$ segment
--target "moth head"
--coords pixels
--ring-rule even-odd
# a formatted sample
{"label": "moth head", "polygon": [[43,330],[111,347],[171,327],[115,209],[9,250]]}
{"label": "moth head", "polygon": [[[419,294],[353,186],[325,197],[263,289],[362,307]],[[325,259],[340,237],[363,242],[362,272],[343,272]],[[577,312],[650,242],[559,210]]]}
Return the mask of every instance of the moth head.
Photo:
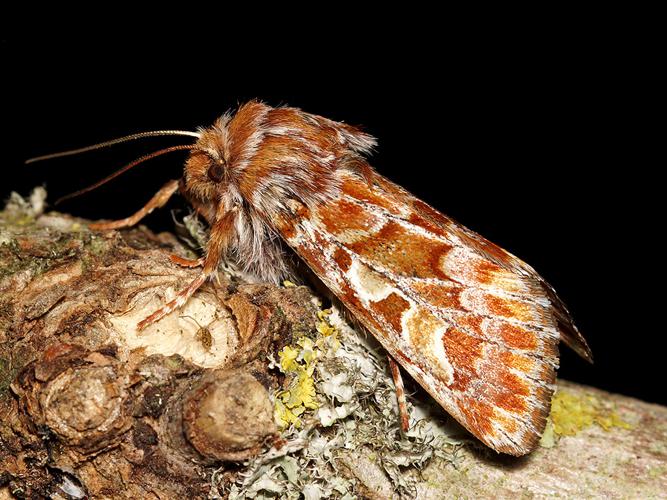
{"label": "moth head", "polygon": [[200,131],[200,137],[192,149],[186,162],[184,172],[184,179],[185,189],[190,196],[194,196],[200,202],[213,202],[228,179],[229,169],[229,156],[227,123],[230,119],[226,114],[211,127]]}
{"label": "moth head", "polygon": [[[217,204],[226,194],[238,193],[237,186],[243,167],[256,152],[261,140],[259,140],[260,123],[271,108],[256,101],[252,101],[240,107],[233,115],[229,112],[224,114],[211,126],[198,131],[199,137],[192,149],[185,166],[183,181],[185,193],[193,202],[203,204],[212,203]],[[237,194],[231,197],[238,198]]]}

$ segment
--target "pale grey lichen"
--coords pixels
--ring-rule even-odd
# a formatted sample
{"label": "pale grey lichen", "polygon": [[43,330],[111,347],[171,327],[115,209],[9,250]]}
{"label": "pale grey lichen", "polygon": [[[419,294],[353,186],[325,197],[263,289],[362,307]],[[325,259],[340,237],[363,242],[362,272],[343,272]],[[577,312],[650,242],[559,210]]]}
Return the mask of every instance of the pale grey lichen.
{"label": "pale grey lichen", "polygon": [[[460,442],[453,437],[454,433],[443,420],[444,412],[432,412],[430,405],[413,401],[410,405],[411,427],[407,434],[400,431],[394,386],[386,361],[386,355],[374,340],[353,330],[335,309],[331,313],[320,316],[329,326],[317,325],[307,346],[311,349],[306,355],[312,368],[318,409],[300,414],[301,428],[291,425],[282,436],[285,441],[280,449],[273,448],[245,464],[246,468],[238,477],[236,482],[210,496],[215,499],[226,492],[231,500],[279,498],[296,499],[342,498],[346,500],[356,498],[355,480],[345,475],[339,459],[363,451],[384,469],[398,497],[411,498],[415,492],[414,475],[405,474],[407,470],[424,467],[434,456],[453,462]],[[273,362],[275,367],[300,359],[298,354],[287,351],[289,355]]]}
{"label": "pale grey lichen", "polygon": [[5,217],[16,219],[21,218],[27,218],[34,219],[42,214],[46,206],[47,193],[45,188],[40,186],[33,189],[30,195],[26,199],[17,193],[12,191],[5,205],[4,212]]}
{"label": "pale grey lichen", "polygon": [[[182,224],[191,238],[191,241],[186,241],[197,249],[201,249],[205,248],[209,237],[209,233],[205,225],[199,218],[195,211],[184,216]],[[175,220],[177,225],[181,225],[181,223]]]}

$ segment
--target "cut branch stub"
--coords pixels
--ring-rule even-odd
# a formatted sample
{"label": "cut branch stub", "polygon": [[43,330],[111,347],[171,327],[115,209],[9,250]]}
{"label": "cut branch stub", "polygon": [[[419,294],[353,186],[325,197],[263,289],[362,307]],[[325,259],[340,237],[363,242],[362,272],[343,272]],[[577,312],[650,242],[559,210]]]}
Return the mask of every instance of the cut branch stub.
{"label": "cut branch stub", "polygon": [[212,459],[237,461],[246,459],[256,454],[267,439],[276,435],[277,429],[273,419],[273,408],[266,388],[251,374],[243,370],[209,372],[189,395],[184,405],[184,425],[188,439],[201,454]]}
{"label": "cut branch stub", "polygon": [[[202,370],[183,360],[166,361],[158,354],[133,367],[101,352],[90,352],[77,345],[60,344],[49,347],[40,361],[29,364],[13,386],[14,392],[20,396],[22,404],[36,428],[47,429],[65,446],[75,448],[84,455],[115,445],[132,426],[148,431],[146,426],[155,428],[155,444],[170,450],[165,454],[180,463],[174,454],[188,456],[191,461],[206,464],[221,460],[230,461],[244,460],[258,453],[266,441],[276,436],[277,429],[273,419],[273,408],[268,391],[248,369]],[[134,419],[142,417],[143,421],[139,427]],[[176,437],[185,435],[188,442]]]}
{"label": "cut branch stub", "polygon": [[49,428],[70,444],[83,445],[94,441],[96,436],[113,434],[126,428],[129,422],[125,417],[123,410],[123,402],[126,396],[124,380],[119,380],[113,368],[108,366],[94,366],[66,371],[58,376],[45,387],[40,396],[40,404],[43,408],[45,421]]}

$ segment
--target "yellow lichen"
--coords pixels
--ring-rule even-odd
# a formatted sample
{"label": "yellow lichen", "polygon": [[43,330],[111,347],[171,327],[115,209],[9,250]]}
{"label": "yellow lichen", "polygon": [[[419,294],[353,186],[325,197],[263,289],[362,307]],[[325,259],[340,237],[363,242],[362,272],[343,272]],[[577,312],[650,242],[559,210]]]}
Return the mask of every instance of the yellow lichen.
{"label": "yellow lichen", "polygon": [[297,415],[292,411],[286,408],[280,399],[276,399],[274,407],[274,419],[279,428],[283,429],[293,424],[298,428],[301,424],[301,422]]}
{"label": "yellow lichen", "polygon": [[280,366],[283,373],[295,372],[298,367],[297,358],[299,354],[299,350],[290,346],[285,346],[279,353]]}
{"label": "yellow lichen", "polygon": [[299,428],[301,424],[300,416],[308,409],[318,409],[313,377],[314,365],[317,355],[309,348],[312,343],[310,339],[302,338],[297,343],[301,349],[290,346],[286,346],[279,354],[281,371],[289,376],[287,388],[277,394],[274,410],[275,421],[279,427],[284,428],[292,424]]}
{"label": "yellow lichen", "polygon": [[557,437],[554,431],[554,427],[551,419],[548,419],[543,433],[540,440],[540,446],[546,448],[550,448],[554,447],[557,441]]}
{"label": "yellow lichen", "polygon": [[319,355],[319,351],[311,339],[306,337],[302,337],[297,343],[301,348],[300,357],[306,364],[307,369],[312,373],[314,368],[314,364]]}
{"label": "yellow lichen", "polygon": [[566,391],[560,390],[554,395],[550,417],[553,425],[553,432],[557,435],[573,436],[581,430],[594,424],[598,425],[606,430],[616,427],[628,429],[632,427],[627,423],[623,421],[612,409],[606,408],[598,398],[590,394],[576,394]]}
{"label": "yellow lichen", "polygon": [[323,310],[318,312],[319,322],[315,328],[319,335],[315,342],[309,337],[302,337],[293,345],[286,346],[278,353],[280,370],[288,377],[286,387],[276,395],[274,410],[274,418],[278,426],[283,429],[291,425],[299,428],[302,423],[300,417],[308,410],[318,409],[317,397],[313,376],[317,361],[326,349],[337,346],[337,330],[329,324],[328,320],[331,310]]}
{"label": "yellow lichen", "polygon": [[317,312],[319,321],[316,327],[317,332],[320,334],[316,342],[318,348],[323,351],[327,349],[337,350],[340,345],[338,338],[338,331],[329,321],[329,317],[332,313],[332,309],[325,309]]}
{"label": "yellow lichen", "polygon": [[318,405],[316,399],[316,394],[314,385],[314,381],[311,374],[304,370],[299,370],[296,382],[290,390],[282,393],[281,398],[286,407],[292,410],[307,409],[317,409]]}

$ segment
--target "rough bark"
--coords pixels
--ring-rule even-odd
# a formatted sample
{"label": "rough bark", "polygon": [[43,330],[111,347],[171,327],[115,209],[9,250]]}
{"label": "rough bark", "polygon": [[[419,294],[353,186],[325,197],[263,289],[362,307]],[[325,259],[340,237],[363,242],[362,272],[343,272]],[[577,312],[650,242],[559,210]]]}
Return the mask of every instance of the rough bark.
{"label": "rough bark", "polygon": [[202,288],[185,308],[139,333],[135,323],[157,308],[170,295],[187,284],[198,271],[172,264],[168,255],[184,251],[172,234],[155,235],[145,229],[92,234],[80,220],[54,214],[31,220],[5,218],[0,255],[0,486],[17,497],[65,496],[63,488],[92,497],[119,498],[198,498],[208,496],[211,474],[223,461],[247,459],[278,437],[269,393],[281,382],[275,372],[268,372],[267,355],[288,342],[294,332],[312,328],[316,311],[307,288],[282,288],[235,282],[223,278]]}
{"label": "rough bark", "polygon": [[[218,493],[212,485],[228,481],[244,470],[242,463],[268,447],[281,448],[281,437],[274,422],[272,396],[285,378],[267,362],[284,346],[314,327],[318,311],[307,288],[252,284],[226,277],[203,287],[184,309],[139,333],[134,325],[190,281],[198,271],[173,264],[168,255],[186,253],[173,234],[155,235],[144,228],[98,234],[88,232],[83,221],[55,213],[41,215],[20,209],[0,214],[0,498],[207,498]],[[571,435],[557,438],[526,458],[498,457],[469,440],[459,447],[454,461],[433,458],[424,469],[403,468],[399,471],[413,486],[401,494],[418,498],[548,496],[661,497],[667,492],[667,408],[563,382],[561,387],[575,397],[593,397],[623,425],[604,430],[592,420]],[[338,472],[354,480],[357,496],[373,498],[392,498],[399,494],[370,448],[361,445],[355,450],[340,450],[335,457]]]}

